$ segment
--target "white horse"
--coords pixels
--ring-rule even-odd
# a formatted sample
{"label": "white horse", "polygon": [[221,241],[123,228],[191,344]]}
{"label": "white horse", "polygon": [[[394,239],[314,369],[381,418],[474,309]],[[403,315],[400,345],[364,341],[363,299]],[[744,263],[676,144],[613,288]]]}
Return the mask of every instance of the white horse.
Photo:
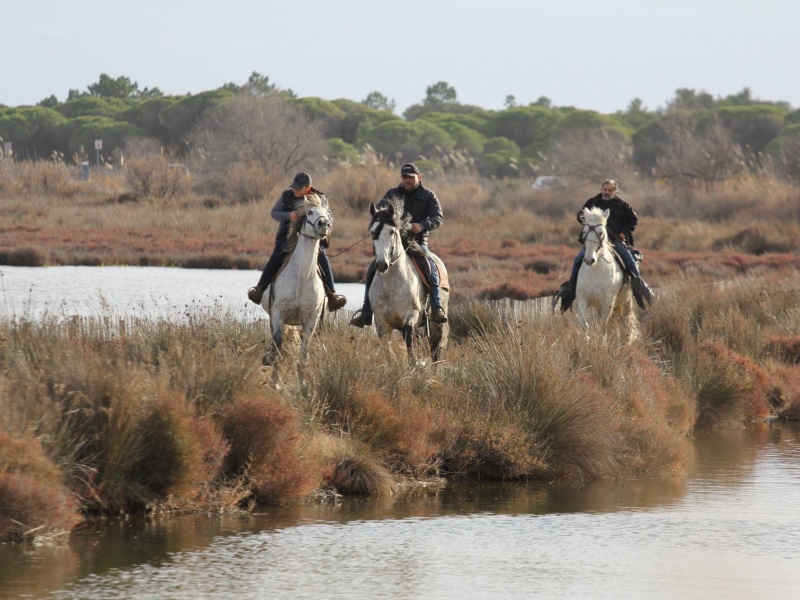
{"label": "white horse", "polygon": [[[410,225],[410,215],[403,216],[402,200],[393,199],[384,207],[376,209],[374,203],[369,206],[372,217],[370,228],[375,253],[377,272],[368,292],[379,337],[390,336],[392,331],[399,330],[403,334],[410,361],[416,362],[414,346],[415,338],[428,335],[431,357],[437,363],[448,344],[449,328],[448,323],[440,324],[433,322],[428,305],[428,290],[406,250],[411,242]],[[442,308],[447,312],[449,291],[441,286],[440,292]],[[446,273],[443,263],[437,258],[441,280],[445,281]]]}
{"label": "white horse", "polygon": [[582,234],[585,251],[582,265],[578,273],[575,295],[578,315],[585,330],[589,329],[589,307],[595,307],[606,331],[614,319],[627,329],[627,341],[630,342],[638,337],[638,327],[633,305],[633,297],[622,268],[615,258],[613,247],[609,240],[606,225],[609,214],[608,210],[603,211],[595,207],[583,212],[583,230]]}
{"label": "white horse", "polygon": [[325,196],[313,194],[306,197],[299,219],[295,223],[286,250],[293,250],[287,264],[278,273],[271,284],[269,293],[263,296],[261,306],[269,315],[271,334],[271,346],[262,358],[263,366],[273,366],[272,381],[277,384],[280,378],[279,371],[280,362],[283,357],[284,326],[300,327],[300,361],[298,365],[298,377],[303,382],[308,352],[308,345],[322,316],[325,302],[324,284],[317,270],[320,241],[329,234],[333,219]]}

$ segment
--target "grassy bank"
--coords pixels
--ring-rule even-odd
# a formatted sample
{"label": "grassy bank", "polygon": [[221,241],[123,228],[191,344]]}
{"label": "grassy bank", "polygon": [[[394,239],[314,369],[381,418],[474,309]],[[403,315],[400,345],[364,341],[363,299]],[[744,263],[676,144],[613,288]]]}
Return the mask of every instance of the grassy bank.
{"label": "grassy bank", "polygon": [[697,428],[738,426],[767,417],[800,417],[800,304],[797,278],[763,277],[749,274],[715,286],[699,275],[681,277],[661,286],[656,309],[643,315],[643,340],[628,346],[597,336],[586,342],[571,315],[508,319],[500,305],[468,300],[454,304],[450,313],[453,337],[445,362],[435,368],[410,368],[398,339],[393,354],[369,332],[327,322],[312,348],[306,387],[297,387],[290,373],[281,393],[271,388],[259,364],[265,341],[264,323],[244,324],[217,312],[192,314],[180,324],[156,320],[120,321],[114,318],[4,322],[0,324],[0,533],[3,540],[46,539],[70,529],[85,514],[115,515],[163,510],[234,510],[260,503],[299,501],[350,493],[391,494],[406,480],[436,478],[525,479],[671,477],[681,474],[687,437]]}

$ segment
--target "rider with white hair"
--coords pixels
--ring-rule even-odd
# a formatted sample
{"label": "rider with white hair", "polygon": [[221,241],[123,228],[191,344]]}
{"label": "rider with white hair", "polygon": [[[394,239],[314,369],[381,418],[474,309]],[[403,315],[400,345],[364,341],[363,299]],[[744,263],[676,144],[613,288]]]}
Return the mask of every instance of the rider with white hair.
{"label": "rider with white hair", "polygon": [[[597,206],[600,210],[609,210],[609,215],[606,227],[615,250],[622,260],[625,267],[631,277],[631,287],[641,306],[640,298],[646,300],[648,304],[652,304],[652,293],[649,287],[641,277],[636,261],[631,251],[634,244],[633,233],[638,223],[638,217],[632,207],[618,196],[619,184],[615,181],[607,178],[601,185],[601,192],[587,200],[577,215],[577,221],[583,225],[583,211]],[[574,302],[578,272],[585,254],[585,247],[582,246],[574,261],[569,282],[563,283],[556,296],[561,298],[561,311],[567,311]]]}
{"label": "rider with white hair", "polygon": [[[401,185],[388,190],[382,199],[377,203],[376,209],[387,205],[390,198],[398,198],[403,200],[405,212],[411,216],[411,232],[420,248],[424,253],[430,266],[429,275],[430,290],[429,294],[432,308],[432,319],[435,323],[442,324],[447,322],[447,315],[441,304],[438,269],[427,245],[430,231],[439,227],[443,221],[443,214],[439,200],[433,191],[423,186],[419,169],[412,163],[405,163],[401,168]],[[376,272],[376,263],[373,259],[367,271],[364,304],[351,320],[350,324],[360,328],[372,324],[373,316],[369,296],[369,289]]]}
{"label": "rider with white hair", "polygon": [[[322,195],[320,191],[312,187],[312,181],[310,175],[305,172],[299,172],[295,176],[290,187],[283,192],[273,207],[271,213],[271,217],[280,224],[276,237],[272,254],[264,268],[261,276],[256,286],[248,290],[248,297],[254,304],[260,304],[265,291],[276,275],[285,258],[285,250],[291,223],[295,222],[301,215],[300,211],[304,204],[306,196],[312,193]],[[327,244],[327,239],[321,242],[318,257],[318,264],[323,274],[325,285],[325,291],[328,301],[328,310],[334,311],[344,307],[347,301],[345,296],[336,294],[332,269],[325,248]]]}

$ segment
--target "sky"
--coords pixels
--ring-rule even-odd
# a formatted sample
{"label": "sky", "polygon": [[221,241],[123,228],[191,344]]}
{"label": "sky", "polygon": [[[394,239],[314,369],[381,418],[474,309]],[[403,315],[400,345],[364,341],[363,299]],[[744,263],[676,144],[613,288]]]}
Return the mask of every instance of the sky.
{"label": "sky", "polygon": [[292,89],[298,96],[361,101],[375,90],[395,102],[397,114],[425,99],[427,87],[443,80],[456,90],[458,102],[493,110],[503,109],[508,95],[524,106],[545,95],[553,104],[610,113],[625,109],[637,97],[649,111],[665,106],[679,88],[691,88],[721,98],[749,87],[754,98],[785,102],[800,109],[800,1],[796,0],[333,0],[100,0],[0,0],[0,104],[10,106],[33,105],[52,94],[64,102],[70,89],[85,90],[104,73],[114,78],[126,76],[143,88],[157,87],[168,95],[204,92],[229,83],[244,84],[254,70],[282,89]]}

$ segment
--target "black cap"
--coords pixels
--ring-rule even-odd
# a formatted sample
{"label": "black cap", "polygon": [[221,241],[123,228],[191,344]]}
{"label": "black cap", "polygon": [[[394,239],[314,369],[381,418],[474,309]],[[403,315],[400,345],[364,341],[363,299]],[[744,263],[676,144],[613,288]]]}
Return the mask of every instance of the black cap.
{"label": "black cap", "polygon": [[401,169],[401,175],[410,175],[415,174],[419,176],[420,173],[417,167],[412,163],[405,163]]}
{"label": "black cap", "polygon": [[306,187],[311,185],[312,181],[310,175],[305,172],[300,172],[295,175],[292,183],[291,188],[295,190],[300,190]]}

